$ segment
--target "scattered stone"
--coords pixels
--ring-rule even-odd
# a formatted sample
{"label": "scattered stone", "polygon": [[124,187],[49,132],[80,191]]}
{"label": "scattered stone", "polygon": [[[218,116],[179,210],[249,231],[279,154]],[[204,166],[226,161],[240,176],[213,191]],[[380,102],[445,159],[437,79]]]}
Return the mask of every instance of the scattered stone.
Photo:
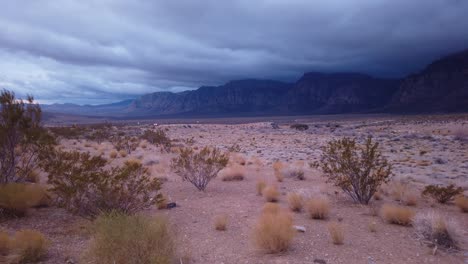
{"label": "scattered stone", "polygon": [[303,226],[293,226],[295,230],[296,229],[299,233],[300,232],[304,233],[306,230],[307,229]]}
{"label": "scattered stone", "polygon": [[172,202],[167,204],[167,209],[171,209],[176,207],[177,206],[175,202]]}
{"label": "scattered stone", "polygon": [[315,263],[322,264],[326,264],[327,262],[325,260],[321,259],[314,259],[313,263],[314,262]]}

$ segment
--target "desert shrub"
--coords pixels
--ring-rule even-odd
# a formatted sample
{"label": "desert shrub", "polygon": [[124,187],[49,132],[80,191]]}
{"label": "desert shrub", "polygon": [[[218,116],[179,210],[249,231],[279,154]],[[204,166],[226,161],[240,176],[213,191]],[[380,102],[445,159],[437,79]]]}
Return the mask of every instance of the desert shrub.
{"label": "desert shrub", "polygon": [[2,231],[0,231],[0,256],[7,255],[9,252],[11,245],[11,240],[7,233]]}
{"label": "desert shrub", "polygon": [[113,159],[117,158],[118,153],[116,153],[118,152],[114,150],[110,152],[109,157]]}
{"label": "desert shrub", "polygon": [[275,214],[267,213],[261,215],[254,229],[253,235],[254,241],[258,248],[265,251],[267,253],[278,253],[286,251],[288,249],[295,234],[292,223],[292,217],[288,214],[284,212],[279,212]]}
{"label": "desert shrub", "polygon": [[425,213],[417,214],[414,220],[413,225],[414,226],[416,235],[423,241],[430,246],[435,247],[435,246],[440,247],[443,249],[458,249],[460,244],[459,238],[459,234],[462,232],[454,222],[445,220],[442,216],[432,212],[429,213]]}
{"label": "desert shrub", "polygon": [[24,182],[30,172],[36,168],[42,152],[43,153],[49,151],[55,141],[49,133],[41,125],[41,118],[42,114],[40,106],[34,102],[33,97],[28,97],[26,102],[21,99],[17,99],[14,93],[4,90],[0,93],[0,184],[15,182]]}
{"label": "desert shrub", "polygon": [[166,219],[161,217],[151,218],[139,215],[134,215],[130,216],[114,212],[102,215],[96,219],[93,229],[93,237],[90,248],[86,256],[97,263],[108,264],[141,263],[156,264],[165,264],[174,263],[176,251],[174,238],[170,232],[168,223]]}
{"label": "desert shrub", "polygon": [[440,203],[446,203],[452,200],[458,195],[463,193],[463,188],[450,184],[451,185],[446,186],[430,185],[426,186],[422,193],[423,195],[432,197],[433,198]]}
{"label": "desert shrub", "polygon": [[160,146],[163,150],[168,151],[170,150],[172,145],[171,140],[167,135],[164,130],[160,129],[155,130],[157,131],[150,130],[146,130],[141,137],[141,138],[146,140],[150,143],[157,146]]}
{"label": "desert shrub", "polygon": [[299,123],[297,124],[293,124],[289,127],[292,129],[295,129],[299,131],[304,131],[309,129],[309,126],[305,124],[301,124]]}
{"label": "desert shrub", "polygon": [[282,172],[284,165],[282,162],[278,161],[277,161],[273,163],[274,175],[278,182],[282,182],[284,180],[284,176]]}
{"label": "desert shrub", "polygon": [[276,186],[267,186],[269,187],[265,187],[262,193],[264,197],[267,202],[277,202],[279,199],[279,194],[280,194]]}
{"label": "desert shrub", "polygon": [[262,195],[263,193],[264,188],[265,190],[266,184],[265,180],[261,179],[257,181],[256,186],[257,193],[258,195]]}
{"label": "desert shrub", "polygon": [[276,214],[280,212],[281,208],[280,207],[277,203],[270,202],[266,202],[268,203],[265,203],[262,209],[262,212],[263,214],[268,213]]}
{"label": "desert shrub", "polygon": [[407,192],[403,197],[403,199],[402,201],[404,205],[411,206],[416,206],[418,202],[418,197],[415,193],[411,192]]}
{"label": "desert shrub", "polygon": [[48,241],[43,234],[37,231],[25,229],[20,231],[16,232],[11,242],[11,249],[10,249],[14,259],[14,262],[22,263],[26,263],[37,262],[44,258],[47,252],[49,242]]}
{"label": "desert shrub", "polygon": [[78,139],[84,134],[86,130],[84,127],[72,126],[65,126],[61,127],[50,127],[49,129],[51,133],[57,137],[59,137],[67,139]]}
{"label": "desert shrub", "polygon": [[468,213],[468,198],[462,195],[460,195],[455,198],[455,204],[459,207],[462,212]]}
{"label": "desert shrub", "polygon": [[344,233],[342,225],[336,222],[330,222],[327,227],[333,244],[338,245],[342,245],[344,240]]}
{"label": "desert shrub", "polygon": [[138,139],[134,137],[124,136],[116,136],[112,141],[115,149],[121,154],[122,152],[121,153],[122,150],[126,152],[126,154],[130,154],[132,151],[136,150],[139,144]]}
{"label": "desert shrub", "polygon": [[87,218],[93,218],[102,212],[117,211],[124,213],[131,214],[155,204],[161,197],[160,191],[161,182],[156,178],[151,178],[147,168],[143,167],[140,162],[126,162],[123,166],[117,167],[109,167],[107,162],[104,158],[97,156],[92,156],[88,153],[55,151],[50,156],[45,163],[43,167],[49,174],[48,182],[52,185],[51,191],[55,194],[55,199],[58,205],[62,206],[71,212]]}
{"label": "desert shrub", "polygon": [[29,208],[44,205],[47,203],[48,197],[47,193],[44,187],[37,184],[9,183],[8,184],[0,185],[0,216],[14,216],[19,217],[24,216]]}
{"label": "desert shrub", "polygon": [[221,231],[225,231],[227,227],[228,219],[226,215],[219,215],[221,216],[216,216],[214,222],[215,230]]}
{"label": "desert shrub", "polygon": [[221,174],[222,181],[240,181],[244,180],[245,176],[245,170],[243,167],[239,166],[232,166],[234,167],[229,167],[222,170],[220,174]]}
{"label": "desert shrub", "polygon": [[298,180],[305,180],[305,175],[303,170],[299,168],[289,168],[283,173],[287,176],[286,177]]}
{"label": "desert shrub", "polygon": [[407,184],[400,182],[393,182],[390,186],[390,193],[392,197],[395,201],[403,201],[403,200],[405,196],[408,192],[408,189]]}
{"label": "desert shrub", "polygon": [[182,179],[191,182],[198,190],[203,191],[212,179],[216,177],[219,171],[227,165],[229,159],[227,154],[221,153],[219,149],[206,147],[197,152],[190,148],[181,148],[179,155],[172,160],[171,167]]}
{"label": "desert shrub", "polygon": [[325,198],[313,198],[306,201],[305,206],[306,210],[312,219],[324,219],[328,217],[330,209],[329,201]]}
{"label": "desert shrub", "polygon": [[290,193],[287,197],[288,202],[289,206],[290,209],[295,212],[299,212],[302,210],[303,204],[303,199],[301,195],[297,193]]}
{"label": "desert shrub", "polygon": [[118,152],[120,156],[124,158],[125,157],[128,155],[127,151],[122,149]]}
{"label": "desert shrub", "polygon": [[409,208],[400,206],[386,204],[382,206],[381,211],[381,217],[387,222],[393,224],[402,225],[404,226],[411,225],[412,222],[415,214],[413,210]]}
{"label": "desert shrub", "polygon": [[377,190],[380,185],[388,180],[391,173],[391,166],[383,156],[379,150],[379,143],[372,143],[372,138],[368,137],[364,145],[362,146],[357,145],[355,140],[344,138],[340,140],[334,140],[328,143],[323,149],[320,166],[329,180],[339,187],[355,201],[363,204],[367,204]]}

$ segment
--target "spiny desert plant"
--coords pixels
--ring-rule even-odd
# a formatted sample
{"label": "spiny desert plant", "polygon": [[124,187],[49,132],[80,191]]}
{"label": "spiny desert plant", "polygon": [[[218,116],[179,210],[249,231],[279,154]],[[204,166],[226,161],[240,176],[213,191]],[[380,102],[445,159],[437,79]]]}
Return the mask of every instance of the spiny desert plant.
{"label": "spiny desert plant", "polygon": [[157,129],[156,131],[150,130],[146,130],[141,137],[141,138],[146,140],[150,143],[154,145],[159,146],[164,150],[166,151],[166,152],[170,150],[172,145],[171,140],[167,135],[165,131],[161,129]]}
{"label": "spiny desert plant", "polygon": [[151,218],[139,215],[134,215],[130,216],[114,212],[102,215],[94,221],[93,236],[90,249],[87,253],[87,257],[96,263],[109,264],[139,263],[160,264],[165,264],[176,263],[175,253],[176,251],[174,239],[169,229],[168,223],[166,219],[161,217]]}
{"label": "spiny desert plant", "polygon": [[330,207],[328,199],[324,198],[313,198],[306,201],[305,206],[306,210],[312,219],[323,219],[327,218],[330,210]]}
{"label": "spiny desert plant", "polygon": [[26,101],[16,98],[14,93],[9,91],[3,90],[0,95],[0,184],[4,184],[12,182],[24,182],[31,171],[36,168],[42,153],[48,152],[56,142],[49,133],[42,127],[41,122],[42,112],[40,106],[34,102],[33,97],[29,96]]}
{"label": "spiny desert plant", "polygon": [[414,217],[415,213],[412,209],[405,207],[387,204],[386,204],[382,206],[381,211],[381,217],[387,222],[393,224],[406,226],[411,225]]}
{"label": "spiny desert plant", "polygon": [[284,212],[279,212],[275,214],[267,213],[261,215],[254,229],[253,235],[254,241],[258,248],[265,251],[267,253],[278,253],[286,251],[288,249],[295,234],[292,223],[292,217],[288,214]]}
{"label": "spiny desert plant", "polygon": [[279,199],[279,192],[276,186],[267,186],[269,187],[265,187],[262,193],[264,197],[267,202],[277,202]]}
{"label": "spiny desert plant", "polygon": [[332,221],[334,222],[330,222],[327,226],[333,244],[338,245],[342,245],[344,241],[344,231],[342,226],[340,223],[336,222]]}
{"label": "spiny desert plant", "polygon": [[367,204],[382,183],[387,182],[391,174],[391,166],[379,150],[379,144],[372,141],[372,137],[368,137],[364,145],[362,146],[357,145],[355,140],[347,138],[330,141],[322,150],[321,164],[319,165],[329,180],[339,187],[355,201],[363,204]]}
{"label": "spiny desert plant", "polygon": [[12,240],[11,250],[14,255],[15,262],[22,263],[30,263],[39,261],[45,257],[49,243],[43,234],[39,232],[34,230],[24,229],[16,232]]}
{"label": "spiny desert plant", "polygon": [[191,148],[181,148],[178,156],[172,160],[171,167],[182,179],[191,182],[199,191],[204,191],[211,180],[215,178],[220,170],[226,166],[228,162],[228,155],[215,148],[206,147],[197,152]]}
{"label": "spiny desert plant", "polygon": [[458,249],[460,245],[460,235],[462,232],[454,222],[450,220],[448,221],[440,215],[433,212],[425,213],[417,214],[414,220],[413,225],[415,229],[416,235],[430,246],[434,247],[435,246],[440,247],[444,249]]}
{"label": "spiny desert plant", "polygon": [[288,202],[289,206],[290,209],[295,212],[299,212],[302,210],[303,204],[303,198],[300,194],[296,193],[290,193],[287,197]]}
{"label": "spiny desert plant", "polygon": [[92,156],[88,153],[54,151],[43,165],[44,169],[49,173],[49,177],[48,181],[52,186],[51,191],[55,194],[57,203],[73,213],[88,218],[93,218],[102,212],[117,211],[124,213],[131,214],[143,209],[147,208],[156,203],[161,197],[160,191],[161,183],[157,178],[151,178],[147,169],[139,162],[126,162],[122,167],[109,167],[107,162],[104,158],[97,156]]}
{"label": "spiny desert plant", "polygon": [[214,222],[215,230],[221,231],[225,231],[227,227],[228,219],[226,215],[218,215],[220,216],[216,216]]}
{"label": "spiny desert plant", "polygon": [[459,207],[462,212],[467,213],[468,213],[468,197],[461,195],[460,195],[455,198],[455,204]]}
{"label": "spiny desert plant", "polygon": [[265,190],[266,184],[265,180],[261,179],[257,181],[256,186],[256,190],[258,195],[262,195],[263,193],[264,188]]}
{"label": "spiny desert plant", "polygon": [[463,192],[463,188],[459,187],[457,187],[453,184],[446,186],[430,185],[426,186],[422,193],[423,195],[432,197],[440,203],[444,204],[452,200],[458,195],[459,195]]}
{"label": "spiny desert plant", "polygon": [[13,216],[20,217],[25,215],[27,210],[32,207],[40,206],[47,202],[48,196],[45,188],[37,184],[8,183],[8,184],[0,185],[0,216]]}

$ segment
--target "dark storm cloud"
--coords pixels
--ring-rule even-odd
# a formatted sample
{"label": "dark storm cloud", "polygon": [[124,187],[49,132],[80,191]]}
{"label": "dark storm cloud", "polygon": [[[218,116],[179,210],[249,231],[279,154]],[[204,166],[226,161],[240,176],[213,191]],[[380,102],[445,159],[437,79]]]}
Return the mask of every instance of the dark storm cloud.
{"label": "dark storm cloud", "polygon": [[271,78],[293,81],[306,71],[357,71],[383,76],[400,76],[418,70],[433,59],[468,47],[467,19],[468,0],[358,0],[352,1],[274,0],[254,1],[250,0],[228,1],[213,0],[201,1],[188,0],[168,1],[121,0],[89,1],[0,0],[0,87],[14,90],[21,94],[31,93],[43,101],[66,101],[98,103],[133,97],[142,93],[165,90],[176,91],[193,88],[207,84],[219,84],[232,79],[245,78]]}

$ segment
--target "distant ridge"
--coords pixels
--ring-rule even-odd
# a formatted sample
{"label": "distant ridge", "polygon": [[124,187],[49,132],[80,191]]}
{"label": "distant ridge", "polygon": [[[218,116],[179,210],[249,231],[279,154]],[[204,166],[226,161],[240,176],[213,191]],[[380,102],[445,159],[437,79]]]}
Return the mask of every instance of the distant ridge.
{"label": "distant ridge", "polygon": [[46,112],[98,116],[132,117],[185,116],[224,116],[310,114],[332,114],[378,112],[411,113],[468,112],[468,50],[447,56],[432,63],[421,72],[402,79],[392,79],[378,78],[359,73],[327,73],[313,72],[305,73],[296,83],[287,83],[278,81],[250,79],[232,81],[220,86],[203,86],[195,90],[177,93],[165,92],[157,92],[143,95],[138,98],[110,104],[92,106],[88,105],[82,106],[71,104],[42,105]]}

